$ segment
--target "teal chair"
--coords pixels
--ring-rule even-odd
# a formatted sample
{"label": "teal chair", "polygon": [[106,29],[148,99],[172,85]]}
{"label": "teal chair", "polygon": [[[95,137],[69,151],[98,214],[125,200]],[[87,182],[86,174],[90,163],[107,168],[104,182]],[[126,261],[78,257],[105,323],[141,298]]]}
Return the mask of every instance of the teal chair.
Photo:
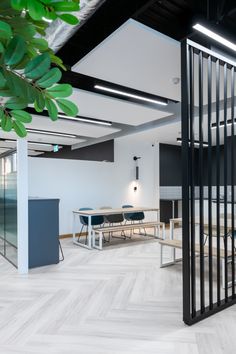
{"label": "teal chair", "polygon": [[[137,222],[142,223],[145,217],[144,212],[134,212],[132,213],[124,213],[124,217],[126,221],[130,221],[133,225],[137,220]],[[122,208],[131,208],[132,210],[133,206],[131,205],[123,205]],[[147,229],[143,228],[144,229],[144,233],[146,236],[146,230]],[[130,232],[130,238],[132,233],[133,232]]]}
{"label": "teal chair", "polygon": [[[139,221],[140,222],[144,220],[145,216],[143,212],[135,212],[133,213],[125,213],[124,216],[125,220],[133,222],[135,221]],[[131,205],[123,205],[122,208],[133,208],[133,206]]]}
{"label": "teal chair", "polygon": [[[85,244],[87,243],[88,225],[88,217],[86,216],[80,215],[79,218],[80,218],[80,222],[82,225],[78,238],[78,242],[82,234],[84,227],[86,228],[86,237]],[[91,221],[91,225],[94,226],[102,225],[104,222],[104,216],[100,215],[96,216],[92,216]],[[80,211],[92,210],[94,209],[89,207],[79,208]]]}

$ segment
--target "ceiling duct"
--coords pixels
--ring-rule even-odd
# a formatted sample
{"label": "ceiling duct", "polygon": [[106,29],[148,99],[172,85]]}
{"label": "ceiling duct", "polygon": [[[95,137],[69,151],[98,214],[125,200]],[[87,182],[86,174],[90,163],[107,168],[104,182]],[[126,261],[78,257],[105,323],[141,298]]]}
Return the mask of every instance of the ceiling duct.
{"label": "ceiling duct", "polygon": [[51,23],[47,30],[46,39],[49,43],[49,47],[53,49],[54,52],[57,52],[67,41],[93,14],[106,0],[80,0],[80,11],[72,13],[81,21],[78,25],[74,26],[68,24],[59,19],[56,20]]}

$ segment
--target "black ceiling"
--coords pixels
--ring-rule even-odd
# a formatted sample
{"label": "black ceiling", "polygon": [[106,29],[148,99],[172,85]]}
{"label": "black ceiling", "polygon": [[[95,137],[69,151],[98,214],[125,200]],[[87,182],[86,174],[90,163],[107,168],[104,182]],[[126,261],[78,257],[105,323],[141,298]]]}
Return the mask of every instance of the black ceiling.
{"label": "black ceiling", "polygon": [[64,63],[70,67],[80,60],[126,21],[130,18],[134,19],[177,40],[180,40],[186,37],[193,37],[193,39],[207,45],[206,41],[202,42],[201,37],[193,33],[192,25],[198,18],[216,27],[218,32],[223,34],[230,38],[231,36],[235,42],[236,30],[236,0],[150,0],[146,1],[142,0],[106,0],[98,9],[78,30],[57,53],[64,61]]}
{"label": "black ceiling", "polygon": [[236,4],[235,0],[155,0],[144,11],[133,17],[138,21],[175,39],[180,40],[192,34],[192,24],[198,19],[202,19],[209,22],[211,24],[218,26],[220,32],[226,32],[233,37],[236,33]]}

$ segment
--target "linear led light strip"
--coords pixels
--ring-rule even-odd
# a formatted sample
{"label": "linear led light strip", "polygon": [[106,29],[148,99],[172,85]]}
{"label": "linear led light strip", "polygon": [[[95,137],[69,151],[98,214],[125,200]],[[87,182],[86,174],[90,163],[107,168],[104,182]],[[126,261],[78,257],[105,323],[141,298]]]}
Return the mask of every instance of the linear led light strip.
{"label": "linear led light strip", "polygon": [[[226,122],[226,126],[232,126],[232,120],[229,120]],[[224,121],[221,121],[219,125],[219,128],[221,128],[225,126],[225,125]],[[216,129],[217,127],[217,123],[212,123],[211,129]],[[235,118],[233,124],[236,124],[236,121]]]}
{"label": "linear led light strip", "polygon": [[137,95],[133,94],[118,90],[109,88],[104,86],[99,85],[95,85],[94,88],[100,90],[117,94],[122,96],[129,97],[142,101],[144,101],[157,104],[166,106],[167,104],[168,103],[152,99]]}
{"label": "linear led light strip", "polygon": [[236,44],[233,43],[221,36],[214,32],[210,30],[204,26],[198,23],[194,25],[193,28],[218,42],[231,49],[234,51],[236,51]]}
{"label": "linear led light strip", "polygon": [[[196,146],[200,146],[200,142],[198,141],[194,141],[194,145]],[[180,143],[182,143],[182,139],[181,138],[177,138],[177,142]],[[208,146],[208,143],[204,142],[201,144],[204,146]],[[192,141],[189,141],[189,145],[191,142]]]}
{"label": "linear led light strip", "polygon": [[112,124],[112,122],[105,121],[93,119],[91,119],[83,117],[74,117],[68,116],[70,117],[60,114],[58,114],[58,117],[60,117],[66,120],[82,121],[83,122],[95,124],[109,126],[113,125]]}
{"label": "linear led light strip", "polygon": [[32,133],[47,135],[57,136],[61,137],[76,138],[77,138],[77,136],[72,134],[64,133],[55,132],[49,131],[39,130],[27,128],[27,132]]}
{"label": "linear led light strip", "polygon": [[[28,145],[33,145],[46,146],[51,147],[54,145],[52,144],[47,143],[35,142],[28,142]],[[5,140],[5,142],[10,143],[14,143],[17,141],[13,140]]]}

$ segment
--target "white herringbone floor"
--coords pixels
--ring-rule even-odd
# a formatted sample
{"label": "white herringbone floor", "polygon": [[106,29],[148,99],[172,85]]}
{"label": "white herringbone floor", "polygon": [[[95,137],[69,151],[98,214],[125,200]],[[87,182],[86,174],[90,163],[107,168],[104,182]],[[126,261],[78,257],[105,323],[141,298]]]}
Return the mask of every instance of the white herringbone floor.
{"label": "white herringbone floor", "polygon": [[236,307],[233,307],[189,328],[182,321],[182,300],[181,265],[159,269],[159,243],[154,239],[121,244],[105,248],[102,252],[95,250],[91,251],[73,246],[71,240],[67,239],[62,242],[66,260],[58,265],[32,270],[28,276],[19,276],[13,268],[0,257],[0,354],[33,354],[37,353],[54,354],[216,354],[234,354],[236,349]]}

